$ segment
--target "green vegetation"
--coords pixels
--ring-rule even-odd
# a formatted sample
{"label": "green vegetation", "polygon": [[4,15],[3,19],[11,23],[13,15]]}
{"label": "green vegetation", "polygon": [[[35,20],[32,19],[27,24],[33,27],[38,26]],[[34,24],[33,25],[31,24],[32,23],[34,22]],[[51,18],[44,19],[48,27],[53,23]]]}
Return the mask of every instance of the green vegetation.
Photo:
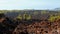
{"label": "green vegetation", "polygon": [[52,22],[54,22],[56,20],[60,19],[60,16],[54,16],[52,14],[48,20]]}
{"label": "green vegetation", "polygon": [[27,14],[24,14],[23,16],[23,20],[24,19],[28,20],[31,19],[31,16]]}
{"label": "green vegetation", "polygon": [[41,14],[46,14],[47,12],[48,11],[45,10],[41,11]]}
{"label": "green vegetation", "polygon": [[22,20],[22,16],[20,15],[18,15],[17,18],[18,19]]}
{"label": "green vegetation", "polygon": [[17,19],[23,20],[22,19],[30,20],[31,19],[31,15],[29,15],[25,13],[26,14],[21,15],[19,15],[18,14]]}
{"label": "green vegetation", "polygon": [[34,15],[39,13],[36,11],[35,10]]}
{"label": "green vegetation", "polygon": [[[14,18],[20,19],[20,20],[25,19],[28,20],[32,18],[32,16],[31,16],[33,14],[33,15],[38,15],[37,17],[39,18],[38,16],[41,16],[37,14],[40,14],[41,13],[41,14],[46,14],[46,15],[49,15],[50,14],[50,16],[49,19],[47,18],[50,21],[52,22],[55,21],[56,19],[60,19],[60,12],[59,11],[50,11],[50,12],[48,10],[43,10],[39,12],[40,11],[34,10],[34,12],[33,11],[30,14],[28,14],[29,13],[29,10],[28,11],[24,11],[24,10],[0,10],[0,13],[6,13],[7,14],[9,11],[11,13],[13,12],[14,13],[15,14],[15,13],[20,13],[20,12],[24,14],[21,15],[21,14],[17,15],[17,17]],[[54,14],[55,16],[53,16]],[[14,12],[16,12],[14,13]],[[34,18],[34,16],[33,17]],[[24,13],[25,12],[25,13]],[[49,12],[49,13],[48,12]]]}

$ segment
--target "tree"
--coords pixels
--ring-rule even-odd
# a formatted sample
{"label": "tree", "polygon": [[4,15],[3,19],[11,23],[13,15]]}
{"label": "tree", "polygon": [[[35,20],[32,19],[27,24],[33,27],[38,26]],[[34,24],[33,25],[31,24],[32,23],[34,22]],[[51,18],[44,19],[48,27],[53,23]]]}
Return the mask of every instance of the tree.
{"label": "tree", "polygon": [[29,15],[25,13],[23,16],[23,19],[27,20],[31,19],[31,15]]}
{"label": "tree", "polygon": [[52,14],[48,20],[52,22],[56,20],[60,19],[60,16],[56,15],[58,16],[54,16]]}
{"label": "tree", "polygon": [[47,12],[48,11],[45,10],[41,11],[41,14],[46,14]]}
{"label": "tree", "polygon": [[22,20],[22,16],[20,14],[19,16],[18,14],[17,19]]}

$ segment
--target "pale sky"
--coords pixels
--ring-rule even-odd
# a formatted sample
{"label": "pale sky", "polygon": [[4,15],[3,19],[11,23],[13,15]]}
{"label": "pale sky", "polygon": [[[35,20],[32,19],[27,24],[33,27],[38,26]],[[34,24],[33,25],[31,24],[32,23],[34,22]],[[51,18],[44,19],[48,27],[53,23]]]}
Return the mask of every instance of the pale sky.
{"label": "pale sky", "polygon": [[0,0],[0,11],[1,9],[4,10],[2,9],[6,10],[9,9],[7,10],[13,9],[11,10],[16,9],[21,9],[19,10],[24,9],[52,9],[60,7],[60,0]]}

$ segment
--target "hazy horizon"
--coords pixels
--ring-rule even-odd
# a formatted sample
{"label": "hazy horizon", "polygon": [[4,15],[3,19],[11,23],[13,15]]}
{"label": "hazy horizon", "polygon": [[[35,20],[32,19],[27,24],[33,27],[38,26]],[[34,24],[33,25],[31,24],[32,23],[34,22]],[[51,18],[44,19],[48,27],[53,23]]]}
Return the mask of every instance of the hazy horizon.
{"label": "hazy horizon", "polygon": [[43,10],[47,9],[51,9],[58,8],[60,7],[60,0],[0,0],[0,10],[15,10],[13,9],[20,10],[29,9],[33,9],[40,10],[38,9],[42,10],[45,9]]}

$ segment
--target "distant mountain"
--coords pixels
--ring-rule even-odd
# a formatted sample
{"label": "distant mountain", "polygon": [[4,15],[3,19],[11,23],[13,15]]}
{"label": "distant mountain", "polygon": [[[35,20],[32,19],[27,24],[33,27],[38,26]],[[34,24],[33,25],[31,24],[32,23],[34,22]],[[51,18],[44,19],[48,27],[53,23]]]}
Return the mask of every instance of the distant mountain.
{"label": "distant mountain", "polygon": [[57,11],[60,11],[60,8],[56,8],[53,10]]}

